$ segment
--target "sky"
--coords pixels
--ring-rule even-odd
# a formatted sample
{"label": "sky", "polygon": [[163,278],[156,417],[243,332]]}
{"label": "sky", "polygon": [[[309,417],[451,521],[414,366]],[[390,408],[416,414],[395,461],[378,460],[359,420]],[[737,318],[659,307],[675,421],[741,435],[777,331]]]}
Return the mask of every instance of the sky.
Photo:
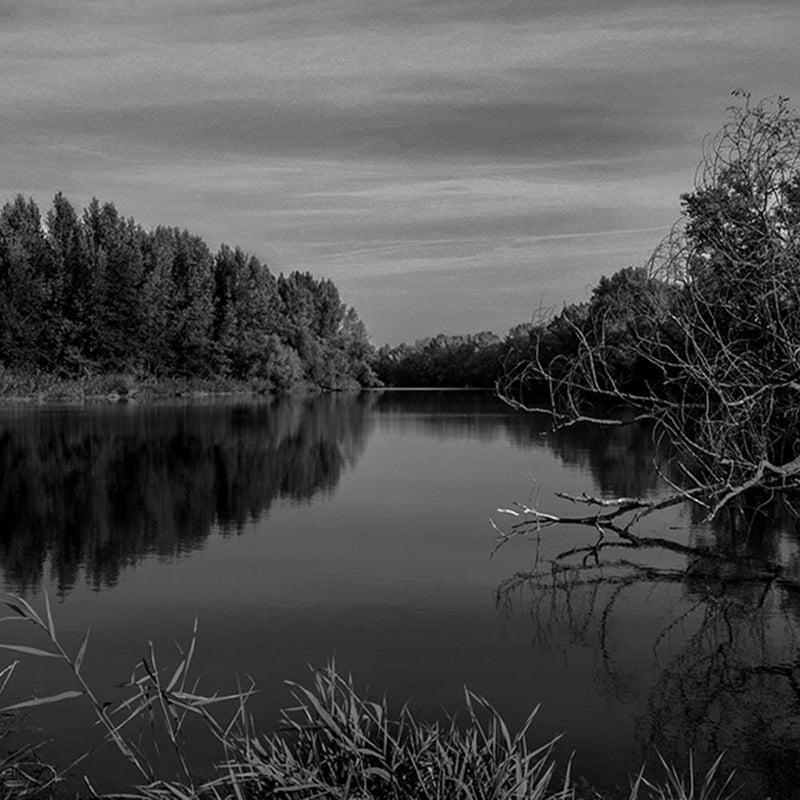
{"label": "sky", "polygon": [[680,194],[691,189],[705,136],[723,125],[733,89],[746,88],[756,99],[781,93],[800,107],[800,69],[797,56],[800,4],[793,0],[730,1],[488,0],[0,0],[0,203],[21,192],[46,208],[59,190],[81,209],[95,196],[149,228],[162,224],[189,228],[215,249],[224,241],[256,254],[276,273],[301,270],[332,279],[364,320],[375,344],[409,341],[436,333],[504,332],[539,311],[586,299],[597,279],[628,265],[642,264],[680,215]]}

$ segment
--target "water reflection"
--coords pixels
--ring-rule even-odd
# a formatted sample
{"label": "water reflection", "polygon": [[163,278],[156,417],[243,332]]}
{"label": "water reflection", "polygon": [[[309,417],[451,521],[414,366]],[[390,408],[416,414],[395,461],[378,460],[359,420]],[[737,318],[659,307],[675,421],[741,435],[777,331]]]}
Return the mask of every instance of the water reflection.
{"label": "water reflection", "polygon": [[[653,759],[655,748],[683,770],[690,749],[700,770],[707,768],[719,753],[726,752],[728,769],[736,768],[743,797],[794,797],[800,784],[800,646],[800,550],[795,526],[796,510],[785,503],[758,502],[735,507],[709,525],[703,519],[708,510],[696,505],[647,523],[668,529],[674,539],[709,549],[716,557],[662,561],[660,554],[648,554],[659,569],[580,569],[555,581],[550,574],[511,578],[498,592],[499,607],[516,622],[526,618],[532,652],[562,654],[566,663],[575,659],[577,651],[593,653],[595,689],[616,704],[636,708],[636,737],[639,763]],[[665,488],[653,466],[652,429],[645,425],[608,429],[580,425],[549,435],[546,420],[525,415],[487,414],[478,397],[454,397],[443,414],[440,399],[432,395],[411,412],[402,397],[392,396],[381,402],[400,415],[392,425],[440,437],[466,437],[486,442],[504,438],[516,448],[549,450],[564,464],[591,477],[583,488],[608,496],[649,496]],[[770,565],[781,565],[783,581],[769,581]]]}
{"label": "water reflection", "polygon": [[662,665],[639,723],[639,740],[652,742],[672,759],[678,759],[689,747],[706,763],[718,753],[726,752],[750,796],[794,797],[800,785],[800,699],[796,605],[787,609],[780,594],[767,597],[764,606],[754,605],[751,591],[739,592],[736,586],[726,585],[725,589],[706,597],[698,613],[699,618],[680,650]]}
{"label": "water reflection", "polygon": [[648,497],[665,486],[653,466],[652,427],[646,423],[618,428],[604,428],[588,425],[577,425],[545,437],[548,444],[564,463],[590,473],[602,496]]}
{"label": "water reflection", "polygon": [[0,420],[0,556],[8,589],[21,592],[38,584],[48,563],[61,592],[73,586],[81,570],[95,588],[116,583],[122,570],[150,552],[168,557],[200,547],[213,528],[226,535],[265,515],[276,497],[304,501],[335,488],[344,470],[358,461],[368,434],[370,395],[279,402],[80,409],[26,409],[4,412]]}
{"label": "water reflection", "polygon": [[[559,649],[566,655],[578,647],[592,652],[597,690],[618,701],[637,703],[636,738],[643,764],[657,749],[668,762],[685,768],[690,751],[700,772],[708,768],[719,754],[726,753],[726,770],[735,769],[741,797],[797,797],[800,784],[800,591],[800,545],[797,528],[797,504],[782,498],[744,496],[709,523],[705,506],[689,504],[660,516],[666,538],[697,547],[697,555],[676,557],[657,551],[606,557],[606,564],[578,562],[556,576],[548,569],[509,578],[498,590],[498,605],[508,617],[528,618],[532,647],[540,653]],[[618,496],[643,496],[661,489],[653,468],[648,428],[634,426],[609,433],[585,427],[580,437],[552,437],[548,443],[566,463],[587,466],[603,491]],[[665,466],[672,480],[678,481],[677,466]],[[586,542],[594,540],[594,530],[586,528]]]}
{"label": "water reflection", "polygon": [[[691,747],[700,763],[724,749],[755,796],[790,797],[800,783],[800,668],[797,594],[787,582],[765,581],[764,562],[780,563],[800,587],[799,553],[792,509],[761,505],[706,526],[700,509],[675,518],[673,535],[738,558],[697,560],[688,569],[684,555],[658,570],[579,570],[561,581],[515,578],[501,587],[501,609],[518,624],[505,626],[495,615],[490,596],[497,582],[519,566],[486,561],[493,542],[485,517],[496,505],[509,502],[506,484],[532,474],[605,495],[647,496],[661,489],[652,466],[650,431],[642,425],[608,431],[577,427],[546,436],[546,421],[512,412],[485,392],[387,392],[278,402],[81,409],[25,409],[0,413],[0,561],[8,590],[29,591],[49,569],[65,597],[60,616],[81,592],[68,592],[82,574],[96,590],[115,584],[123,570],[152,553],[171,558],[203,546],[212,531],[230,537],[267,516],[275,500],[309,501],[333,495],[347,469],[360,465],[330,503],[298,509],[275,506],[266,524],[279,535],[233,538],[184,562],[192,567],[209,555],[198,577],[185,569],[186,595],[213,574],[223,556],[235,578],[206,585],[201,614],[209,651],[231,655],[222,672],[263,669],[260,683],[296,676],[296,661],[325,659],[336,649],[360,677],[400,698],[424,696],[435,709],[465,681],[509,710],[544,699],[556,730],[574,734],[579,761],[596,745],[599,776],[627,774],[658,747],[667,758],[682,766]],[[156,576],[150,564],[113,592],[132,608],[123,622],[135,649],[146,627],[165,619],[161,637],[171,642],[183,600],[164,594],[173,564]],[[129,662],[115,639],[96,660]],[[149,619],[141,621],[141,597],[153,597]],[[190,620],[200,601],[192,597]]]}
{"label": "water reflection", "polygon": [[526,450],[541,448],[549,449],[566,465],[590,476],[596,490],[602,495],[647,496],[664,487],[653,465],[652,427],[644,423],[630,426],[605,428],[591,425],[577,425],[551,433],[549,419],[544,416],[514,412],[492,396],[490,392],[435,391],[413,392],[383,392],[376,404],[376,410],[391,416],[391,424],[400,430],[419,433],[436,438],[467,438],[488,443],[503,438],[514,446]]}
{"label": "water reflection", "polygon": [[472,392],[382,392],[287,401],[115,407],[4,410],[0,416],[0,556],[8,589],[20,592],[38,585],[48,562],[61,592],[73,586],[81,571],[95,588],[116,583],[122,570],[136,563],[145,553],[172,556],[199,548],[213,529],[227,535],[264,516],[277,497],[303,501],[335,489],[344,470],[357,462],[377,419],[402,433],[419,433],[430,439],[471,439],[484,443],[504,440],[525,451],[548,449],[570,468],[588,474],[599,491],[608,494],[645,495],[657,490],[659,483],[651,464],[650,432],[644,425],[610,431],[575,427],[548,436],[546,419],[512,412],[488,393]]}
{"label": "water reflection", "polygon": [[[783,564],[797,564],[797,541],[793,527],[786,526],[786,510],[759,508],[757,521],[739,520],[753,532],[750,538],[736,538],[723,520],[694,532],[722,551],[733,548],[742,557],[738,562],[695,561],[687,568],[666,569],[578,566],[557,576],[517,575],[498,589],[498,605],[508,617],[528,618],[532,645],[539,652],[580,647],[595,653],[594,675],[598,690],[618,700],[637,700],[636,738],[643,763],[656,749],[671,763],[684,766],[690,750],[700,771],[706,769],[720,753],[725,753],[727,769],[734,769],[742,797],[796,797],[800,778],[800,574],[774,582],[764,576],[762,557],[783,556]],[[772,519],[772,527],[765,525],[764,515]]]}

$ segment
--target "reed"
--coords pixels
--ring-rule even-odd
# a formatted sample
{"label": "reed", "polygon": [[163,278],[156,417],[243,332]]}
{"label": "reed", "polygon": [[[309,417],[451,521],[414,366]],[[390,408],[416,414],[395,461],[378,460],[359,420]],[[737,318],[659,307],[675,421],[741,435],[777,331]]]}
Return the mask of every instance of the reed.
{"label": "reed", "polygon": [[[256,729],[246,707],[255,689],[252,682],[229,695],[201,694],[191,672],[197,636],[196,620],[188,647],[180,652],[178,663],[167,668],[159,664],[152,643],[126,683],[127,696],[111,708],[101,700],[83,676],[83,665],[89,642],[88,630],[74,656],[69,654],[59,639],[46,592],[42,614],[20,596],[9,595],[5,603],[12,613],[0,621],[27,621],[38,629],[46,642],[43,648],[20,644],[0,644],[0,648],[18,657],[61,660],[72,680],[72,688],[51,696],[31,698],[0,710],[7,713],[82,697],[89,703],[102,733],[101,740],[63,769],[42,764],[34,747],[12,753],[0,762],[0,798],[52,797],[68,776],[76,777],[83,762],[102,744],[111,744],[141,778],[131,791],[107,796],[130,800],[315,800],[325,798],[347,800],[575,800],[602,796],[581,790],[571,775],[571,760],[559,771],[554,753],[558,737],[534,747],[530,743],[536,708],[518,731],[512,733],[497,710],[487,700],[466,689],[464,721],[428,722],[416,720],[407,706],[391,715],[386,698],[376,702],[360,696],[350,675],[340,674],[334,662],[314,672],[311,686],[289,682],[294,704],[282,712],[279,726],[266,733]],[[641,772],[632,783],[629,800],[724,800],[732,795],[729,779],[720,781],[720,758],[701,780],[695,781],[690,759],[688,780],[661,759],[667,778],[662,785],[650,783]],[[212,775],[196,776],[190,766],[191,739],[184,734],[189,720],[197,720],[219,745],[219,759]],[[173,756],[169,775],[158,774],[165,760],[150,757],[159,740],[168,744]],[[14,661],[0,672],[0,693],[4,690],[20,661]],[[144,719],[151,734],[146,742],[131,732]],[[99,797],[87,775],[82,776],[90,797]]]}

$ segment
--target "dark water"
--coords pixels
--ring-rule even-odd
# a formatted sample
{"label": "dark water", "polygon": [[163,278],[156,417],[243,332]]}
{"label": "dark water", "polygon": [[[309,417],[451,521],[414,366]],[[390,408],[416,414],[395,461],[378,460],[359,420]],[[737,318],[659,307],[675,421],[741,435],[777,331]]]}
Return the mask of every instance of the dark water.
{"label": "dark water", "polygon": [[[268,728],[291,699],[283,679],[308,680],[308,665],[323,666],[331,657],[364,688],[431,718],[461,709],[464,684],[491,700],[514,726],[541,702],[534,733],[543,740],[563,732],[558,751],[565,762],[574,749],[573,770],[598,786],[624,785],[643,762],[656,763],[655,748],[683,769],[690,749],[699,768],[721,750],[745,787],[740,796],[800,797],[800,673],[797,602],[791,595],[753,583],[746,572],[661,580],[612,572],[601,582],[593,572],[563,588],[514,576],[534,568],[537,560],[592,538],[586,529],[562,528],[510,543],[489,559],[496,538],[488,518],[508,524],[497,508],[537,496],[543,508],[558,514],[569,507],[554,491],[646,496],[659,491],[646,428],[604,432],[576,429],[543,439],[541,424],[481,393],[385,392],[290,401],[0,410],[0,585],[42,607],[42,589],[49,591],[60,636],[73,653],[91,626],[85,673],[110,698],[151,642],[165,664],[176,662],[175,642],[187,642],[196,616],[199,620],[198,668],[202,689],[228,691],[249,674],[262,690],[251,703],[258,722]],[[98,739],[80,699],[23,713],[11,722],[16,739],[55,739],[46,752],[64,764]],[[5,689],[5,703],[73,688],[57,663],[26,661]],[[797,536],[788,521],[768,520],[736,545],[788,564],[799,562]],[[645,531],[729,547],[724,528],[704,528],[686,512],[648,521]],[[122,784],[128,777],[110,748],[92,765],[102,785]],[[0,641],[42,645],[27,627],[0,622]],[[648,563],[680,567],[681,561],[653,552]]]}

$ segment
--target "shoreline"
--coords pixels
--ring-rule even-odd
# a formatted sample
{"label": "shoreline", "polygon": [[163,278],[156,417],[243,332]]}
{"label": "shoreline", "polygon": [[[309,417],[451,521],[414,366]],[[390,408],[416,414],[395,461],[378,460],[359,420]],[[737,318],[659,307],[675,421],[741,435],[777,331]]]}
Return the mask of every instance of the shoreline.
{"label": "shoreline", "polygon": [[61,378],[46,373],[25,375],[0,371],[0,406],[52,404],[105,404],[147,402],[178,398],[195,399],[218,397],[257,397],[272,398],[290,396],[306,396],[330,393],[360,391],[369,387],[352,386],[338,387],[323,387],[304,382],[288,387],[276,387],[263,380],[241,380],[225,378],[135,377],[128,374],[115,373],[94,375],[81,378]]}
{"label": "shoreline", "polygon": [[296,397],[355,392],[408,392],[453,393],[466,391],[488,393],[495,392],[491,387],[457,386],[361,386],[328,387],[302,382],[287,388],[270,386],[267,382],[255,379],[251,381],[225,378],[135,377],[122,373],[99,374],[81,378],[60,378],[46,373],[27,375],[0,371],[0,406],[51,404],[107,404],[149,402],[172,399],[197,399],[239,397],[262,398]]}

